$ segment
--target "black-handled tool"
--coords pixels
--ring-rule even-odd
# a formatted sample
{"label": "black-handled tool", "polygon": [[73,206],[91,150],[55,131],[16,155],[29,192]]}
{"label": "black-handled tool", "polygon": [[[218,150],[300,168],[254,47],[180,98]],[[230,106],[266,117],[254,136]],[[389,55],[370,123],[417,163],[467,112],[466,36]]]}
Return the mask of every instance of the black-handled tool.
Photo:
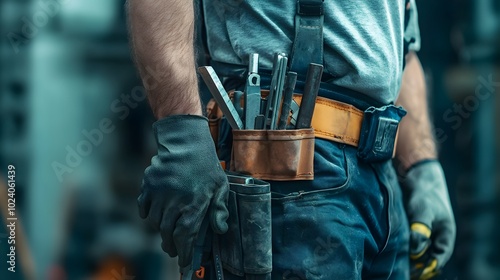
{"label": "black-handled tool", "polygon": [[263,114],[259,114],[255,119],[255,125],[254,129],[258,129],[260,130],[265,128],[265,116]]}
{"label": "black-handled tool", "polygon": [[186,267],[180,269],[181,276],[181,280],[192,280],[194,274],[201,269],[204,269],[201,267],[204,248],[208,246],[211,240],[212,232],[209,226],[210,222],[208,216],[206,216],[202,223],[193,247],[193,253],[192,262]]}
{"label": "black-handled tool", "polygon": [[297,73],[293,72],[288,72],[286,79],[283,98],[283,102],[278,124],[278,130],[282,130],[287,128],[286,127],[288,120],[290,112],[293,95],[294,90],[297,79]]}
{"label": "black-handled tool", "polygon": [[311,63],[309,66],[306,78],[306,81],[303,94],[299,112],[297,121],[296,126],[297,129],[310,128],[316,100],[318,93],[321,81],[323,70],[323,66],[319,64]]}

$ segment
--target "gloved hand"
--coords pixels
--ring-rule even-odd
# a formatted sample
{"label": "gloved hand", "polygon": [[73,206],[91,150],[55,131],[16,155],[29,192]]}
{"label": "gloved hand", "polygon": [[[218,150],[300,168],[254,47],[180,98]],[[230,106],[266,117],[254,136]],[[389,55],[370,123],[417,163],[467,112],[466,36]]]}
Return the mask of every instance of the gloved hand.
{"label": "gloved hand", "polygon": [[443,170],[439,162],[435,160],[418,163],[409,170],[402,184],[405,201],[406,210],[411,229],[410,238],[411,279],[429,279],[438,274],[440,269],[446,264],[453,252],[456,235],[456,227]]}
{"label": "gloved hand", "polygon": [[152,158],[151,164],[145,171],[144,177],[138,202],[139,210],[141,218],[146,219],[156,228],[160,230],[162,241],[162,249],[172,257],[179,256],[178,263],[182,270],[191,264],[194,243],[206,214],[215,233],[221,234],[227,231],[227,225],[228,211],[226,205],[228,197],[228,181],[217,157],[214,144],[210,133],[207,119],[201,116],[189,115],[176,115],[165,118],[154,123],[153,128],[158,146],[158,154]]}

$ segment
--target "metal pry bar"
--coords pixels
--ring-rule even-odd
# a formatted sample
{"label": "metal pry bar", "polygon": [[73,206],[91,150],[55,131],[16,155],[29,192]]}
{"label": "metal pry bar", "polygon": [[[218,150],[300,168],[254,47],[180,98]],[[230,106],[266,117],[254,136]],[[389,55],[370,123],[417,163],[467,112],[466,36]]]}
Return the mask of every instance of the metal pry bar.
{"label": "metal pry bar", "polygon": [[234,129],[243,129],[243,123],[229,97],[229,96],[215,72],[211,66],[204,66],[198,68],[198,70],[211,93],[218,104],[220,108],[226,117],[230,125]]}

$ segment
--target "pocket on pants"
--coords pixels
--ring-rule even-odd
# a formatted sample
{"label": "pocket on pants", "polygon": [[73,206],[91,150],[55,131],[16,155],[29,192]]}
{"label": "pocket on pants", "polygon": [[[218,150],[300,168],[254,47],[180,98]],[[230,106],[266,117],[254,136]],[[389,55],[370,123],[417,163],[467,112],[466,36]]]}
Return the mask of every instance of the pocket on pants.
{"label": "pocket on pants", "polygon": [[351,167],[349,167],[350,163],[349,157],[354,155],[346,154],[345,145],[317,138],[315,141],[314,168],[315,179],[311,181],[277,182],[272,182],[273,200],[285,203],[292,200],[306,200],[319,198],[323,196],[333,195],[346,189],[349,185]]}
{"label": "pocket on pants", "polygon": [[[294,272],[298,275],[303,275],[304,279],[335,279],[327,277],[337,274],[345,275],[339,272],[333,272],[332,269],[344,269],[344,264],[338,258],[344,258],[353,236],[359,236],[356,227],[349,226],[359,223],[359,217],[350,200],[353,194],[349,190],[353,184],[351,184],[351,173],[357,171],[350,165],[356,163],[350,159],[356,154],[343,145],[331,142],[327,140],[316,139],[318,143],[315,148],[315,180],[311,182],[288,182],[287,185],[280,183],[272,185],[273,195],[273,247],[274,260],[273,277],[284,277]],[[350,232],[351,228],[355,232]]]}

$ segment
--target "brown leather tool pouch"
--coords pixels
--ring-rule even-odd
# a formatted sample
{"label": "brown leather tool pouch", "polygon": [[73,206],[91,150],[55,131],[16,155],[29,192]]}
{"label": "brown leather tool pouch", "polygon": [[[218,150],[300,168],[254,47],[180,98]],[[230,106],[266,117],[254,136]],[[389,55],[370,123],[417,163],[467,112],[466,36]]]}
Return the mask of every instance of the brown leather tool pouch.
{"label": "brown leather tool pouch", "polygon": [[290,130],[233,130],[233,146],[231,162],[231,171],[249,175],[256,178],[264,180],[286,181],[297,180],[314,180],[314,168],[313,164],[314,158],[314,130],[311,128],[308,129]]}

